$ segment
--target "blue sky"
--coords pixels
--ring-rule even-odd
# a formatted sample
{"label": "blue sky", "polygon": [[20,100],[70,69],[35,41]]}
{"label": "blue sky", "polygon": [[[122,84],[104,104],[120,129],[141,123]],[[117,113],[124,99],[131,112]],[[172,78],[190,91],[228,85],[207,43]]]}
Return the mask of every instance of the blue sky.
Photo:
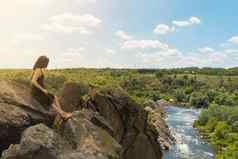
{"label": "blue sky", "polygon": [[51,58],[50,68],[87,67],[148,68],[163,68],[196,66],[201,67],[233,67],[238,66],[237,62],[238,58],[238,14],[237,10],[238,2],[234,0],[227,1],[207,0],[118,0],[45,0],[38,1],[27,0],[13,0],[5,2],[0,8],[1,27],[0,32],[0,44],[1,42],[0,54],[5,58],[0,58],[0,68],[31,68],[36,58],[41,55],[46,55]]}
{"label": "blue sky", "polygon": [[[233,26],[238,26],[238,14],[237,10],[238,2],[234,0],[228,1],[230,2],[224,1],[208,0],[183,0],[185,1],[177,0],[152,0],[148,1],[144,0],[134,0],[126,1],[128,0],[123,0],[118,2],[117,1],[117,5],[124,4],[121,6],[125,9],[116,9],[115,14],[124,25],[127,30],[131,33],[136,35],[140,37],[160,39],[170,42],[180,48],[185,50],[194,48],[199,47],[204,47],[204,45],[211,45],[217,47],[220,43],[224,43],[231,37],[238,34],[238,29]],[[184,29],[180,29],[174,33],[169,35],[164,36],[160,36],[152,35],[151,32],[157,24],[170,24],[174,20],[186,20],[192,16],[197,16],[201,21],[200,25]],[[116,13],[121,10],[126,14]]]}

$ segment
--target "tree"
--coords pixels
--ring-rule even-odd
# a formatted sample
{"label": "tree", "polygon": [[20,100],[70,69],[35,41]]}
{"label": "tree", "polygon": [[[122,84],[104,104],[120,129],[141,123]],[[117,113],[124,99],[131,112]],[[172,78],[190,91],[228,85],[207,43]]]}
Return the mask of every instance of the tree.
{"label": "tree", "polygon": [[200,108],[203,107],[207,107],[209,103],[208,97],[207,96],[202,94],[203,93],[197,92],[193,92],[190,97],[190,105]]}
{"label": "tree", "polygon": [[187,101],[187,97],[184,91],[180,89],[178,90],[176,90],[175,93],[175,97],[177,102],[186,102]]}

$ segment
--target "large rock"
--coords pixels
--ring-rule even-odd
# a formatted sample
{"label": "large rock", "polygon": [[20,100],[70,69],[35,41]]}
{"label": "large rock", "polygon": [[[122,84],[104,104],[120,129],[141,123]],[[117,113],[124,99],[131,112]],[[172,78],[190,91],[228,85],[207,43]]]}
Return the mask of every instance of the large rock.
{"label": "large rock", "polygon": [[170,100],[171,101],[169,102],[165,100],[163,99],[159,99],[161,100],[157,100],[157,103],[162,107],[166,107],[172,104],[170,102],[173,102]]}
{"label": "large rock", "polygon": [[[19,145],[11,145],[8,150],[4,151],[2,155],[2,159],[57,159],[60,151],[60,146],[62,146],[62,141],[58,134],[56,134],[53,130],[42,124],[41,124],[34,126],[27,129],[23,132],[20,143]],[[65,143],[64,145],[67,147]]]}
{"label": "large rock", "polygon": [[0,150],[2,150],[8,147],[9,145],[9,144],[18,142],[20,139],[21,132],[30,125],[31,122],[29,117],[27,113],[19,108],[5,103],[1,103],[0,106]]}
{"label": "large rock", "polygon": [[125,93],[121,90],[116,88],[110,89],[105,89],[98,92],[92,92],[84,102],[81,97],[79,86],[71,84],[64,87],[64,91],[60,99],[64,109],[68,111],[74,111],[73,117],[66,122],[55,123],[52,129],[52,123],[54,116],[49,110],[45,110],[41,105],[31,98],[30,92],[28,87],[23,85],[17,84],[13,82],[0,81],[0,140],[1,150],[6,149],[3,153],[1,159],[162,159],[162,149],[158,139],[160,134],[153,124],[149,123],[149,113],[140,105],[135,102]]}
{"label": "large rock", "polygon": [[62,155],[64,157],[61,159],[77,159],[75,158],[89,159],[93,158],[98,159],[119,159],[121,147],[117,141],[107,132],[110,128],[106,122],[100,118],[97,118],[97,115],[92,112],[88,110],[81,110],[83,111],[76,112],[74,113],[73,118],[68,121],[62,128],[61,132],[71,144],[73,147],[73,151],[71,151]]}
{"label": "large rock", "polygon": [[60,97],[60,103],[62,107],[63,110],[67,112],[71,112],[82,109],[82,104],[83,106],[84,100],[83,101],[82,96],[86,94],[88,91],[88,86],[84,84],[83,84],[68,82],[69,83],[65,83],[63,87],[62,93]]}
{"label": "large rock", "polygon": [[50,124],[52,120],[52,115],[49,111],[44,109],[38,102],[31,98],[30,91],[29,87],[22,85],[14,83],[16,82],[4,81],[0,81],[0,154],[3,149],[8,147],[11,143],[15,143],[19,142],[22,131],[28,127],[35,124],[40,123]]}
{"label": "large rock", "polygon": [[[8,150],[4,151],[2,155],[2,159],[119,159],[121,147],[113,137],[109,135],[109,133],[100,126],[98,126],[93,123],[97,117],[95,113],[88,110],[82,110],[74,113],[72,118],[62,125],[61,129],[57,130],[53,130],[42,124],[37,125],[29,128],[25,130],[23,134],[19,145],[11,145]],[[102,122],[98,125],[104,125],[105,128],[108,125],[103,121],[97,118],[98,122],[96,123]]]}
{"label": "large rock", "polygon": [[161,147],[165,150],[166,150],[170,149],[172,144],[174,144],[175,140],[175,139],[171,133],[171,132],[165,120],[166,116],[166,114],[164,110],[164,106],[158,103],[151,100],[144,102],[144,104],[145,110],[149,113],[148,118],[148,123],[150,123],[150,129],[153,129],[158,132],[158,140],[160,143]]}
{"label": "large rock", "polygon": [[101,115],[109,122],[113,129],[113,136],[122,146],[122,150],[121,159],[158,159],[162,158],[162,154],[160,145],[157,140],[158,136],[158,132],[154,129],[150,129],[147,120],[148,114],[141,106],[136,103],[125,93],[121,90],[117,89],[118,90],[112,89],[106,89],[98,92],[87,101],[87,107],[92,107],[98,111],[100,115]]}

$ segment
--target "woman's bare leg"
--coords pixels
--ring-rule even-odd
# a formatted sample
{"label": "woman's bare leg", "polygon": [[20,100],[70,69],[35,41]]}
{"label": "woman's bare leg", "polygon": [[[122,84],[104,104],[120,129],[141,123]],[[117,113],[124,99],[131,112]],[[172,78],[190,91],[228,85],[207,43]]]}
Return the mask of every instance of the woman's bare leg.
{"label": "woman's bare leg", "polygon": [[57,96],[55,96],[54,101],[53,107],[61,116],[63,118],[66,120],[68,119],[73,115],[70,113],[68,113],[62,110],[61,106],[59,102],[59,100]]}
{"label": "woman's bare leg", "polygon": [[62,117],[64,117],[64,112],[54,103],[53,102],[52,106],[55,111]]}

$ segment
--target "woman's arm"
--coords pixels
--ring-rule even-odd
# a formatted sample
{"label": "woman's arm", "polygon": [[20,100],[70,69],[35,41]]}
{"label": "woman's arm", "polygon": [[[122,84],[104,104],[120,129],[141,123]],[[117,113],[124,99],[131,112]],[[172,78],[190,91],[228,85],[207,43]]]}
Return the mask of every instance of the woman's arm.
{"label": "woman's arm", "polygon": [[41,86],[38,82],[38,80],[37,82],[38,78],[42,75],[42,73],[41,69],[36,69],[34,73],[32,78],[31,83],[33,85],[39,89],[46,94],[49,92]]}

